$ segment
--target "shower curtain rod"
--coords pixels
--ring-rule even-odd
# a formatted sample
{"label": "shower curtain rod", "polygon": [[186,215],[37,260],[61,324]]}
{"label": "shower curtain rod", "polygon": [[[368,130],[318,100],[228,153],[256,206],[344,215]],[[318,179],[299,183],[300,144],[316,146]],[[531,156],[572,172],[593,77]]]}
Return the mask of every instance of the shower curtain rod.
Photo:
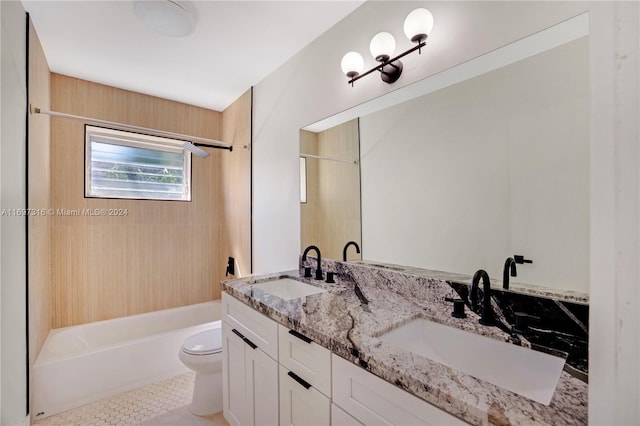
{"label": "shower curtain rod", "polygon": [[330,157],[320,156],[308,154],[302,154],[302,152],[299,156],[303,158],[311,158],[325,160],[340,162],[353,164],[357,164],[357,160],[347,160],[334,158]]}
{"label": "shower curtain rod", "polygon": [[[214,148],[232,150],[235,145],[230,145],[214,139],[205,138],[177,133],[159,130],[104,120],[53,111],[46,110],[30,105],[30,112],[37,114],[44,114],[52,116],[76,120],[83,121],[92,124],[97,124],[115,127],[122,129],[134,130],[140,132],[148,133],[152,135],[169,137],[177,139],[190,141],[197,146],[204,146]],[[243,149],[248,149],[248,145],[240,145]]]}

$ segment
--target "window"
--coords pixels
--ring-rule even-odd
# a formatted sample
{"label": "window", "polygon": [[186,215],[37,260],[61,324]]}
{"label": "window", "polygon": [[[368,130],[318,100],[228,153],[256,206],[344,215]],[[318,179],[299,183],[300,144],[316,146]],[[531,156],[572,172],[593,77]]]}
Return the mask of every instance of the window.
{"label": "window", "polygon": [[191,154],[182,148],[184,141],[86,125],[85,130],[85,154],[86,158],[85,189],[85,197],[191,201]]}
{"label": "window", "polygon": [[300,203],[307,203],[307,181],[306,162],[306,158],[301,157],[300,160]]}

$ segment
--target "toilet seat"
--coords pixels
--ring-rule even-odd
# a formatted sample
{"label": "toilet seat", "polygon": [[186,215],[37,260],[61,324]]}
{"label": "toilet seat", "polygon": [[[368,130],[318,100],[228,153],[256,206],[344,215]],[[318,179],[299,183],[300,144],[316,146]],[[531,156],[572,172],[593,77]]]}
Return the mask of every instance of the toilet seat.
{"label": "toilet seat", "polygon": [[221,329],[218,328],[213,329],[198,333],[187,338],[182,347],[182,351],[187,354],[194,355],[207,355],[219,353],[222,351],[221,342]]}

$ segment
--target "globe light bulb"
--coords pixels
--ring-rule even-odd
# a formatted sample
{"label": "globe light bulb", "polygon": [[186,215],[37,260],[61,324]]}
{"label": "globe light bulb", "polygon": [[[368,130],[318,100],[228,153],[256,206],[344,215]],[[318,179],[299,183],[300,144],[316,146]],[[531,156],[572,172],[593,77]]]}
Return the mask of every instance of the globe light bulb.
{"label": "globe light bulb", "polygon": [[350,51],[343,56],[341,63],[342,72],[343,71],[347,77],[351,78],[355,77],[361,73],[364,68],[364,59],[359,53],[354,51]]}
{"label": "globe light bulb", "polygon": [[370,43],[370,51],[372,55],[376,61],[383,62],[389,59],[394,53],[396,45],[395,39],[390,33],[386,32],[380,32],[373,37]]}
{"label": "globe light bulb", "polygon": [[434,23],[434,19],[432,14],[429,10],[422,8],[418,8],[409,13],[404,22],[404,30],[405,34],[412,42],[419,43],[426,39],[432,30]]}

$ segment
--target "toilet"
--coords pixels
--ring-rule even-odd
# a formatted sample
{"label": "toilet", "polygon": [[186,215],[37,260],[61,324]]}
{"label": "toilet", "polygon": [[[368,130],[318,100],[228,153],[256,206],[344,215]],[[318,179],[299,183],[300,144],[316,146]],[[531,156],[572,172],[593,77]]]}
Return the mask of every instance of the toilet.
{"label": "toilet", "polygon": [[179,358],[185,365],[196,373],[193,395],[190,410],[194,415],[205,416],[222,411],[222,355],[221,330],[219,322],[216,327],[193,335],[186,339],[179,353]]}

